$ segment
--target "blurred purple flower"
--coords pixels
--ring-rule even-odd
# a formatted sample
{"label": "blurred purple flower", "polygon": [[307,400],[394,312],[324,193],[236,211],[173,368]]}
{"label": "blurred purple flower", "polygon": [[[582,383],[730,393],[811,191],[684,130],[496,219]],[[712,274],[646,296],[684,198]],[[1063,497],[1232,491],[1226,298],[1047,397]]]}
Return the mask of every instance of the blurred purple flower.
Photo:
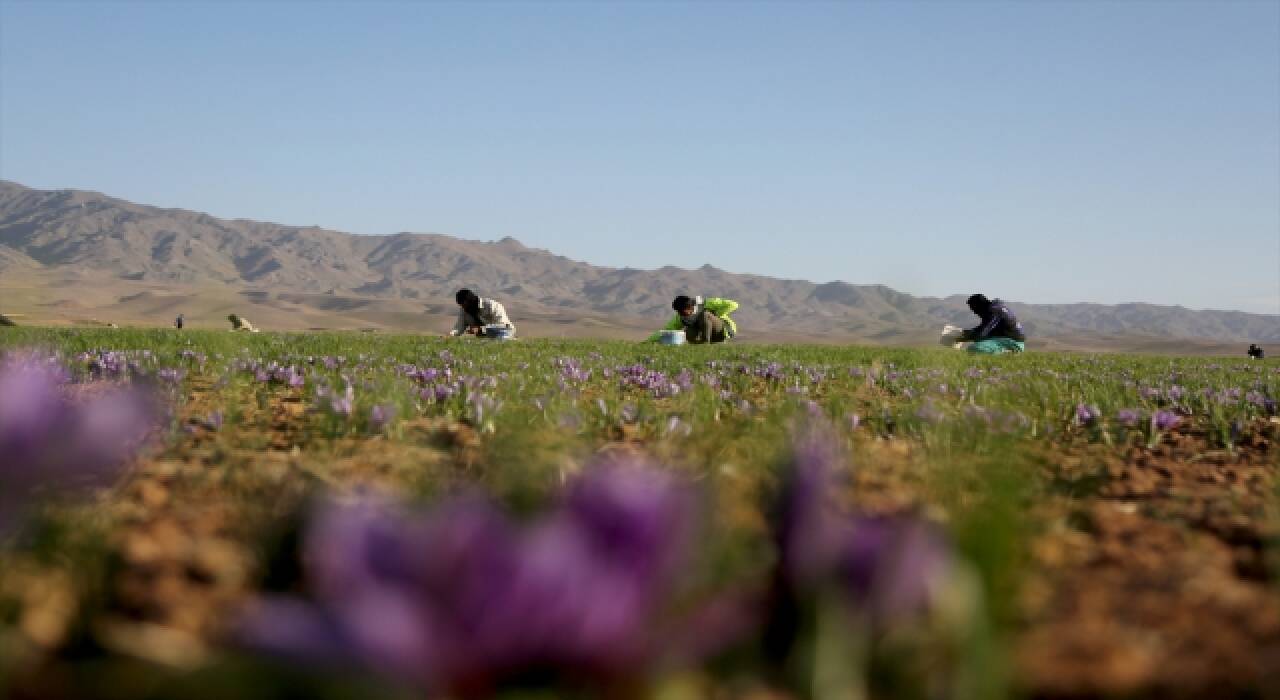
{"label": "blurred purple flower", "polygon": [[420,515],[405,515],[379,504],[326,508],[312,524],[305,546],[309,601],[278,597],[262,599],[241,625],[241,637],[249,646],[303,661],[320,662],[346,661],[371,667],[433,690],[463,697],[488,695],[506,684],[531,677],[586,682],[641,678],[674,651],[672,596],[694,540],[695,494],[666,474],[630,464],[596,466],[569,487],[563,504],[521,528],[485,500],[455,497]]}
{"label": "blurred purple flower", "polygon": [[369,427],[372,432],[379,432],[386,428],[394,418],[396,414],[396,407],[392,404],[376,404],[370,410]]}
{"label": "blurred purple flower", "polygon": [[1269,414],[1275,414],[1277,405],[1275,400],[1258,391],[1248,391],[1244,397],[1247,402]]}
{"label": "blurred purple flower", "polygon": [[354,409],[354,387],[348,383],[340,396],[335,392],[331,392],[329,399],[329,406],[331,411],[335,414],[346,417],[350,416]]}
{"label": "blurred purple flower", "polygon": [[177,368],[166,368],[158,371],[157,374],[158,379],[167,382],[176,384],[180,383],[185,375],[185,371]]}
{"label": "blurred purple flower", "polygon": [[6,510],[25,504],[38,491],[47,490],[55,492],[108,483],[135,453],[158,422],[161,413],[150,396],[131,388],[119,388],[73,400],[63,389],[68,376],[60,369],[25,358],[9,358],[0,364],[0,522],[6,519]]}
{"label": "blurred purple flower", "polygon": [[1117,419],[1120,424],[1126,427],[1135,427],[1139,422],[1141,417],[1138,411],[1131,409],[1122,409],[1117,414]]}
{"label": "blurred purple flower", "polygon": [[830,496],[838,486],[832,470],[842,460],[833,440],[825,429],[811,429],[795,443],[776,509],[775,536],[780,555],[779,584],[785,597],[808,597],[833,587],[843,592],[846,602],[874,624],[885,626],[925,612],[953,568],[952,552],[937,531],[926,523],[915,519],[857,516],[840,512]]}
{"label": "blurred purple flower", "polygon": [[1155,428],[1160,431],[1166,431],[1178,426],[1181,422],[1181,417],[1177,414],[1170,411],[1161,410],[1155,412],[1152,417],[1152,423]]}
{"label": "blurred purple flower", "polygon": [[482,425],[486,417],[497,411],[500,405],[498,401],[490,396],[476,392],[467,394],[466,401],[471,410],[471,419],[474,425]]}
{"label": "blurred purple flower", "polygon": [[1089,426],[1094,424],[1102,415],[1100,409],[1096,406],[1079,403],[1076,408],[1075,415],[1077,423],[1083,426]]}
{"label": "blurred purple flower", "polygon": [[918,407],[914,414],[916,418],[926,423],[932,424],[936,424],[940,422],[946,417],[945,414],[935,401],[930,398],[926,398],[924,402]]}

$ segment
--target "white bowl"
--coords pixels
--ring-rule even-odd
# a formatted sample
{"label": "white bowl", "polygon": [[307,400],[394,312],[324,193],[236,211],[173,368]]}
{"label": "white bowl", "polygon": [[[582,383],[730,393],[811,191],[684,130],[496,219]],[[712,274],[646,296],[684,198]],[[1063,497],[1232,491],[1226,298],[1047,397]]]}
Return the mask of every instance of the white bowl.
{"label": "white bowl", "polygon": [[660,334],[659,342],[663,345],[683,345],[686,341],[686,333],[682,330],[663,330]]}

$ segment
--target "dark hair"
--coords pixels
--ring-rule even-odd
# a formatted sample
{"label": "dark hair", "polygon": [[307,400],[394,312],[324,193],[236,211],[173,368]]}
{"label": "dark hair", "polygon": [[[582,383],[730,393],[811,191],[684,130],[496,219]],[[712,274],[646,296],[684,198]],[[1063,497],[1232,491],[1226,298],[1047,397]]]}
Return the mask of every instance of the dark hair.
{"label": "dark hair", "polygon": [[687,309],[692,308],[696,306],[695,299],[685,295],[680,295],[675,298],[672,303],[672,308],[677,312]]}
{"label": "dark hair", "polygon": [[455,296],[456,302],[457,304],[465,306],[471,305],[479,300],[479,297],[469,289],[463,288],[458,291]]}
{"label": "dark hair", "polygon": [[968,299],[966,303],[970,308],[985,309],[989,308],[991,304],[990,300],[983,294],[973,294]]}

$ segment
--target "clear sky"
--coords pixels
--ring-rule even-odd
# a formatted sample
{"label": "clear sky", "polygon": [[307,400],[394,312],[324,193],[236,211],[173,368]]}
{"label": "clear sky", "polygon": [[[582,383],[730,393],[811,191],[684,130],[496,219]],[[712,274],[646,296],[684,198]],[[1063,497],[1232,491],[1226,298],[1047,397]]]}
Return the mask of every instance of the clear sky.
{"label": "clear sky", "polygon": [[490,241],[507,235],[566,256],[612,266],[702,265],[783,277],[885,284],[912,294],[944,295],[977,291],[1027,302],[1138,301],[1280,313],[1280,1],[738,3],[116,2],[0,1],[0,177],[37,188],[87,188],[146,204],[362,233],[437,232]]}

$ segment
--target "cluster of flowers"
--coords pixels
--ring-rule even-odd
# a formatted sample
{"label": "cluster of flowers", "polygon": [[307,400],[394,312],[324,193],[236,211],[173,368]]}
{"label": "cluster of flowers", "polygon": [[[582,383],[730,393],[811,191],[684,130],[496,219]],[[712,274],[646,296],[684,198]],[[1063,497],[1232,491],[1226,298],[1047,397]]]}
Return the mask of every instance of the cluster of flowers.
{"label": "cluster of flowers", "polygon": [[[1163,410],[1158,410],[1150,414],[1150,425],[1160,432],[1171,430],[1182,423],[1182,417],[1173,411]],[[1095,405],[1079,403],[1075,411],[1075,417],[1078,424],[1084,426],[1096,426],[1103,418],[1103,412]],[[1142,412],[1136,409],[1121,409],[1116,414],[1116,421],[1122,426],[1129,428],[1138,427],[1142,422]]]}
{"label": "cluster of flowers", "polygon": [[839,511],[832,502],[834,453],[819,436],[799,441],[773,509],[772,525],[778,553],[773,570],[740,590],[704,590],[693,584],[704,522],[701,493],[666,470],[632,462],[596,463],[568,484],[557,504],[532,520],[516,521],[493,503],[476,495],[455,496],[417,513],[383,501],[325,506],[314,518],[303,543],[306,596],[264,596],[245,614],[240,636],[248,647],[299,662],[363,667],[427,689],[460,697],[479,696],[532,679],[601,689],[631,686],[672,665],[692,664],[735,645],[765,645],[779,659],[807,647],[797,612],[817,595],[837,597],[847,623],[880,629],[921,620],[956,571],[957,561],[936,530],[914,518],[859,517]]}
{"label": "cluster of flowers", "polygon": [[254,378],[260,383],[279,384],[295,388],[303,387],[306,383],[306,371],[293,365],[283,366],[273,362],[253,368]]}
{"label": "cluster of flowers", "polygon": [[678,395],[685,387],[674,381],[663,372],[649,368],[642,364],[616,367],[611,373],[618,378],[619,385],[625,388],[635,388],[649,393],[655,398],[665,398]]}

